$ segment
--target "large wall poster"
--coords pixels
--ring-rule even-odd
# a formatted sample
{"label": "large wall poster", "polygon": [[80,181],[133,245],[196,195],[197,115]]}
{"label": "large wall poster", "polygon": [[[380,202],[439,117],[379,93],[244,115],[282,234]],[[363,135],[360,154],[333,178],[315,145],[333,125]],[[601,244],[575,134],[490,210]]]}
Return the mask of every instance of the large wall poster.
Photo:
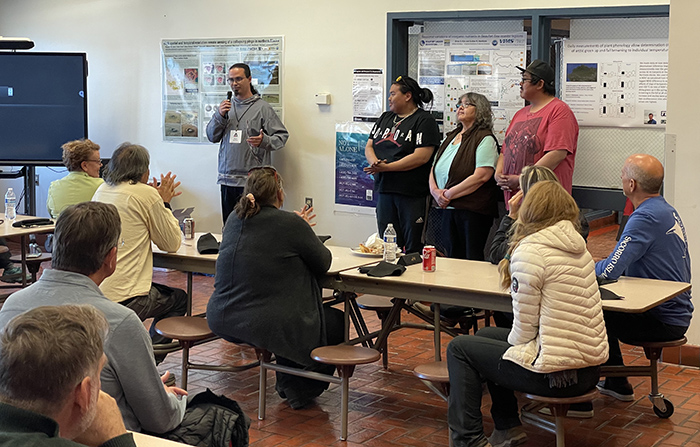
{"label": "large wall poster", "polygon": [[359,122],[336,123],[336,152],[335,175],[335,210],[363,214],[373,214],[376,206],[376,198],[374,194],[374,178],[362,170],[367,164],[365,156],[365,149],[373,123]]}
{"label": "large wall poster", "polygon": [[469,34],[421,35],[419,42],[418,64],[419,84],[430,89],[435,96],[433,107],[441,115],[444,134],[450,132],[457,124],[455,116],[459,97],[466,92],[475,92],[485,95],[491,103],[494,116],[494,131],[501,144],[511,119],[515,112],[524,106],[524,102],[520,97],[519,82],[522,74],[516,67],[525,67],[526,57],[527,34],[523,32],[506,34]]}
{"label": "large wall poster", "polygon": [[668,66],[668,39],[645,39],[643,40],[565,40],[563,47],[562,87],[562,99],[572,108],[581,126],[633,127],[666,126],[666,105]]}
{"label": "large wall poster", "polygon": [[231,90],[227,82],[228,68],[235,63],[243,62],[251,67],[252,82],[264,101],[269,103],[281,118],[283,113],[282,92],[283,48],[283,37],[267,37],[218,39],[197,39],[161,40],[162,66],[162,89],[163,141],[193,142],[207,142],[205,128],[221,101],[226,99],[226,93]]}

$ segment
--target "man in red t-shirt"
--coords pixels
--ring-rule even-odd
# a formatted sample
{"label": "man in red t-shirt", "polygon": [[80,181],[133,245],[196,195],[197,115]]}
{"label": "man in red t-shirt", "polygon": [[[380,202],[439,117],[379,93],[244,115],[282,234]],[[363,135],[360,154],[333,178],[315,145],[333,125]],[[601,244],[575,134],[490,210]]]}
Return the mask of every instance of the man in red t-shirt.
{"label": "man in red t-shirt", "polygon": [[519,176],[523,167],[530,165],[546,166],[553,170],[564,188],[571,194],[572,180],[579,128],[575,116],[567,104],[555,97],[555,72],[547,63],[537,59],[525,68],[517,67],[522,73],[520,96],[531,104],[516,112],[507,130],[505,139],[495,172],[495,179],[503,191],[507,203],[513,194],[519,190]]}

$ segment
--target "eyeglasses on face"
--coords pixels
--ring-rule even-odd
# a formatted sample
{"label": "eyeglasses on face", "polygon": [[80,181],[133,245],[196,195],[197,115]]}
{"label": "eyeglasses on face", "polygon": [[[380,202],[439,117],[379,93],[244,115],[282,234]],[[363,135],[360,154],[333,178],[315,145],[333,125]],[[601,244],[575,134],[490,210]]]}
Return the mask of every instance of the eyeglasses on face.
{"label": "eyeglasses on face", "polygon": [[102,160],[100,159],[92,160],[94,159],[89,159],[84,161],[88,162],[92,162],[97,163],[101,165],[102,165]]}
{"label": "eyeglasses on face", "polygon": [[520,82],[523,83],[527,82],[534,83],[534,79],[532,78],[528,78],[522,77]]}
{"label": "eyeglasses on face", "polygon": [[477,106],[473,103],[467,102],[462,102],[458,103],[458,108],[465,108],[465,109],[469,107],[469,106],[473,106],[475,107]]}
{"label": "eyeglasses on face", "polygon": [[231,77],[227,78],[227,80],[228,83],[240,83],[245,79],[247,78],[243,77],[240,77],[230,78]]}

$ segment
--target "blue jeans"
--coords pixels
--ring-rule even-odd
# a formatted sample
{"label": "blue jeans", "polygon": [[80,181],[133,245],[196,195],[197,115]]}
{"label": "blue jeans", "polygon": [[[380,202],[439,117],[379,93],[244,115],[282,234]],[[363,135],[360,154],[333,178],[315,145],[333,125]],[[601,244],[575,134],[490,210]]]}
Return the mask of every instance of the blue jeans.
{"label": "blue jeans", "polygon": [[511,345],[506,341],[510,330],[503,328],[488,327],[482,329],[474,336],[464,335],[451,340],[447,350],[447,358],[450,381],[450,393],[448,403],[448,423],[451,430],[451,436],[455,447],[470,447],[484,444],[485,438],[483,430],[481,409],[482,391],[482,381],[486,380],[492,401],[491,412],[496,430],[505,430],[521,425],[517,400],[513,390],[542,396],[565,397],[581,395],[594,388],[599,379],[599,366],[577,369],[578,383],[562,388],[550,388],[550,382],[547,374],[535,373],[507,360],[503,360],[502,356]]}

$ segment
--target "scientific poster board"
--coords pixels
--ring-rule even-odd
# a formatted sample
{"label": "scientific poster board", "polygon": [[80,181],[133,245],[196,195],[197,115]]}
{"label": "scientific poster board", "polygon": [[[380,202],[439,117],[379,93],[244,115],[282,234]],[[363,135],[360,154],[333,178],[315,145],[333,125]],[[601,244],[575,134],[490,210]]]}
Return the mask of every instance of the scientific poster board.
{"label": "scientific poster board", "polygon": [[362,170],[367,164],[365,156],[365,148],[373,123],[359,122],[336,123],[336,152],[335,175],[335,210],[363,214],[373,214],[376,206],[376,198],[374,194],[374,179]]}
{"label": "scientific poster board", "polygon": [[524,101],[520,98],[519,89],[521,73],[516,67],[525,67],[527,46],[527,32],[501,34],[450,34],[438,35],[422,34],[419,40],[418,63],[419,84],[432,90],[435,97],[432,109],[442,112],[443,132],[447,135],[457,124],[456,119],[457,101],[462,94],[471,91],[485,95],[490,100],[494,116],[494,131],[501,144],[508,125],[515,112],[524,106]]}
{"label": "scientific poster board", "polygon": [[163,140],[182,142],[206,142],[206,125],[231,89],[227,83],[228,69],[233,64],[243,62],[251,67],[252,82],[264,101],[269,103],[281,118],[283,109],[282,96],[282,80],[284,40],[282,36],[268,37],[217,39],[196,39],[162,40],[161,45],[162,67],[162,88]]}
{"label": "scientific poster board", "polygon": [[376,122],[383,111],[384,96],[383,91],[383,69],[353,69],[353,87],[352,91],[353,99],[353,121]]}
{"label": "scientific poster board", "polygon": [[581,126],[620,127],[666,127],[666,104],[668,69],[668,39],[572,40],[566,39],[563,45],[562,90],[562,99],[571,107]]}

